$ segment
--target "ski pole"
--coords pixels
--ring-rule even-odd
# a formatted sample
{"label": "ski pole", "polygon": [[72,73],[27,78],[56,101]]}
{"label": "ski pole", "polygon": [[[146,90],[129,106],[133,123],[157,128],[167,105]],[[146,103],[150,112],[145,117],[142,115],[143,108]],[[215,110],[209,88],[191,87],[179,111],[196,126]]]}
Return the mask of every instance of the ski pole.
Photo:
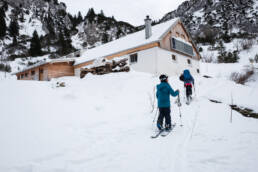
{"label": "ski pole", "polygon": [[154,124],[158,111],[158,107],[156,110],[156,112],[153,120],[153,124]]}
{"label": "ski pole", "polygon": [[196,99],[196,94],[195,84],[194,86],[194,93],[195,95],[194,95]]}
{"label": "ski pole", "polygon": [[182,127],[183,126],[182,121],[181,109],[180,108],[181,104],[180,99],[180,95],[178,93],[178,105],[179,109],[180,123],[181,123],[180,126]]}

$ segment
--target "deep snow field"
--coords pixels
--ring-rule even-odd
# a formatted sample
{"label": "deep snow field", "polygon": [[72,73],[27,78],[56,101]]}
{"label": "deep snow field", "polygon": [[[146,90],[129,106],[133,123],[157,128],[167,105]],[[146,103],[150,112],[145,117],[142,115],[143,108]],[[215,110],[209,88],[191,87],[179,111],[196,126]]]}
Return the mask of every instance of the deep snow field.
{"label": "deep snow field", "polygon": [[[156,108],[152,111],[151,103],[156,102],[154,88],[159,81],[157,76],[132,71],[128,73],[110,74],[102,76],[87,75],[84,79],[72,77],[66,77],[53,80],[49,82],[25,81],[17,81],[8,75],[8,79],[4,79],[2,72],[0,75],[0,172],[118,172],[166,172],[170,171],[179,172],[255,172],[258,168],[258,120],[253,118],[246,118],[237,112],[233,111],[233,122],[230,123],[231,110],[229,106],[232,94],[234,104],[250,108],[258,112],[258,81],[250,81],[247,86],[237,84],[227,79],[231,72],[240,68],[230,65],[202,64],[201,69],[202,73],[214,77],[209,79],[199,76],[195,76],[196,84],[193,102],[189,106],[184,103],[183,84],[179,81],[178,76],[170,77],[169,82],[174,89],[181,89],[181,99],[183,104],[181,108],[183,127],[180,127],[179,109],[174,103],[176,99],[171,97],[172,105],[171,109],[172,121],[177,124],[172,133],[166,137],[161,137],[154,139],[149,138],[155,130],[153,122],[156,112]],[[66,87],[56,87],[56,82],[66,82]],[[209,99],[220,100],[221,104],[211,103]]]}

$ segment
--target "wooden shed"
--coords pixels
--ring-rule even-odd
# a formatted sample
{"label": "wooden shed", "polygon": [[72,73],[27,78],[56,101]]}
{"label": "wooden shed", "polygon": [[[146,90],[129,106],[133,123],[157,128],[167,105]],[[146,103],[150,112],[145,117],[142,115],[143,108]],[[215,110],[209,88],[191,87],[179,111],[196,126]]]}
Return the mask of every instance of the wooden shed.
{"label": "wooden shed", "polygon": [[47,62],[40,63],[34,66],[29,67],[23,70],[16,73],[14,74],[16,75],[18,80],[31,80],[44,81],[48,81],[52,79],[52,78],[56,78],[66,76],[74,76],[74,66],[73,68],[74,60],[72,59],[60,59],[58,60],[54,60]]}

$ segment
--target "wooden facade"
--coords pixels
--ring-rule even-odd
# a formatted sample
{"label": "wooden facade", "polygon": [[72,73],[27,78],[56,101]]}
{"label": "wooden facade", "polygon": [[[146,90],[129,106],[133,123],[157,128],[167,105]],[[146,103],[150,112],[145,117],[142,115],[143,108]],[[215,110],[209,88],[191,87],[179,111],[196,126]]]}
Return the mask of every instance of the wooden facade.
{"label": "wooden facade", "polygon": [[49,64],[48,69],[48,78],[56,78],[66,76],[74,76],[74,68],[71,63],[63,62],[61,63],[57,63]]}
{"label": "wooden facade", "polygon": [[181,54],[185,56],[190,57],[192,58],[193,57],[187,54],[182,53],[171,48],[171,37],[180,38],[186,41],[187,42],[191,43],[194,51],[197,56],[194,56],[195,59],[200,60],[200,58],[201,58],[199,53],[191,39],[190,35],[188,33],[181,22],[179,22],[172,28],[170,28],[170,31],[164,37],[160,42],[160,48],[166,49],[166,50],[175,52]]}
{"label": "wooden facade", "polygon": [[73,62],[56,62],[54,63],[48,63],[26,70],[25,71],[16,73],[17,79],[20,80],[31,80],[44,81],[48,81],[52,79],[52,78],[56,78],[66,76],[74,76],[74,71]]}

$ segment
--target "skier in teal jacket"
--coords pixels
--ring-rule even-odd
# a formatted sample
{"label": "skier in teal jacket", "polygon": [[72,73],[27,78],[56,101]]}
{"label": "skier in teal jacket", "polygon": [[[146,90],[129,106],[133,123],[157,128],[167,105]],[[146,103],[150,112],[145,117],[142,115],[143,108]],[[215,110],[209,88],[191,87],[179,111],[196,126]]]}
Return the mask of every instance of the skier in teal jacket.
{"label": "skier in teal jacket", "polygon": [[168,82],[168,76],[167,76],[163,74],[162,76],[161,74],[159,78],[161,82],[157,87],[156,96],[158,101],[159,115],[158,119],[157,124],[158,129],[161,130],[163,129],[163,121],[165,117],[165,128],[166,130],[170,130],[171,129],[171,125],[170,106],[170,95],[174,97],[178,96],[179,94],[179,90],[174,91],[171,87]]}

